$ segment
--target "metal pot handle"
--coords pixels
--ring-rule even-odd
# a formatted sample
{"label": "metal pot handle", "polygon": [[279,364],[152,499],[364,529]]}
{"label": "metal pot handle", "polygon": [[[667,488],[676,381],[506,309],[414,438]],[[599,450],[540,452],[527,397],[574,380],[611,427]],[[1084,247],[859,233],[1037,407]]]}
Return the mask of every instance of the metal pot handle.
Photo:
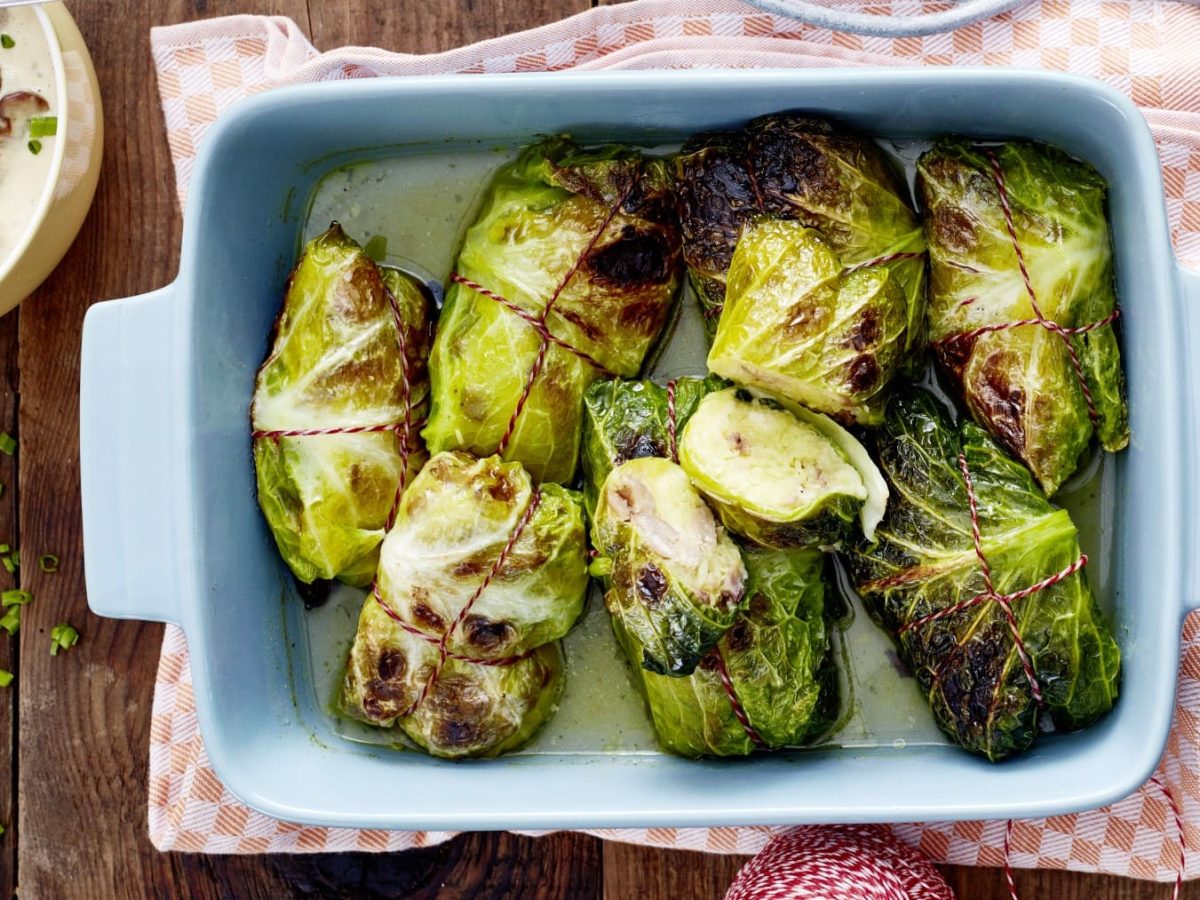
{"label": "metal pot handle", "polygon": [[795,19],[808,24],[837,31],[884,37],[912,37],[954,30],[997,15],[1024,3],[1028,0],[960,0],[953,8],[937,12],[906,16],[890,16],[851,11],[805,0],[747,0],[753,5],[772,13]]}
{"label": "metal pot handle", "polygon": [[180,623],[177,599],[179,532],[183,526],[178,517],[177,488],[182,455],[177,427],[180,356],[174,342],[176,307],[173,285],[141,296],[92,305],[85,317],[81,363],[80,446],[86,581],[89,607],[100,616]]}

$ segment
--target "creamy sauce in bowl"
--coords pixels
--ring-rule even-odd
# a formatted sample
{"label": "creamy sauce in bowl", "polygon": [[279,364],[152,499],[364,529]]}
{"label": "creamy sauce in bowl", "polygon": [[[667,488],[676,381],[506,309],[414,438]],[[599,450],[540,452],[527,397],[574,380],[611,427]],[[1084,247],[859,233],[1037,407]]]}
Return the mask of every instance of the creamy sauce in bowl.
{"label": "creamy sauce in bowl", "polygon": [[[0,271],[4,270],[12,255],[40,215],[43,198],[51,188],[52,177],[61,156],[57,149],[63,123],[57,122],[56,134],[31,134],[30,116],[41,117],[34,130],[43,132],[51,127],[51,118],[59,115],[59,101],[54,60],[45,32],[44,20],[33,7],[0,8],[0,114],[9,119],[9,133],[0,135]],[[45,107],[30,96],[20,102],[4,100],[22,94],[32,94],[42,98]],[[0,121],[0,131],[6,130]]]}

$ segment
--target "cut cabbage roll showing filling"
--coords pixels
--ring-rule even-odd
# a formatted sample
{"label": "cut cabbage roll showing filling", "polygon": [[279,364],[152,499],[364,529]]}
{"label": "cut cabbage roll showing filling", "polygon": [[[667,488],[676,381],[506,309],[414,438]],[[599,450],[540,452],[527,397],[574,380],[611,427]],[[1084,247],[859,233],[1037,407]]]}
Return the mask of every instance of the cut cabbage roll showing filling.
{"label": "cut cabbage roll showing filling", "polygon": [[589,512],[594,513],[596,498],[605,479],[613,468],[631,459],[646,457],[672,458],[678,439],[690,417],[705,395],[724,386],[724,382],[714,377],[702,379],[683,377],[662,386],[650,380],[638,381],[613,379],[593,384],[584,395],[583,443],[581,457],[584,480],[584,493]]}
{"label": "cut cabbage roll showing filling", "polygon": [[956,140],[941,142],[918,160],[917,182],[924,206],[931,264],[929,308],[930,338],[939,364],[975,420],[1030,467],[1043,490],[1052,495],[1076,469],[1094,434],[1105,450],[1116,452],[1127,446],[1129,438],[1123,371],[1113,320],[1117,309],[1110,233],[1105,210],[1106,183],[1092,167],[1044,144],[1017,142],[984,148]]}
{"label": "cut cabbage roll showing filling", "polygon": [[429,343],[429,306],[420,284],[392,269],[381,270],[336,223],[307,245],[288,282],[271,341],[271,350],[257,375],[251,413],[258,500],[283,559],[301,583],[334,578],[362,587],[370,582],[377,565],[379,547],[403,489],[413,478],[426,457],[417,432],[429,401],[425,364]]}
{"label": "cut cabbage roll showing filling", "polygon": [[486,665],[449,656],[439,668],[438,646],[407,631],[369,599],[364,608],[346,675],[342,710],[352,717],[383,728],[395,728],[428,753],[444,758],[493,757],[525,746],[553,714],[565,682],[565,664],[559,642],[546,643],[508,665]]}
{"label": "cut cabbage roll showing filling", "polygon": [[497,173],[478,217],[466,235],[439,324],[430,361],[433,403],[425,438],[432,452],[455,448],[520,461],[537,480],[567,483],[573,478],[579,454],[582,392],[593,382],[608,375],[635,376],[669,318],[682,270],[677,221],[664,162],[645,159],[633,149],[615,145],[586,150],[560,136],[524,149],[517,160]]}
{"label": "cut cabbage roll showing filling", "polygon": [[618,620],[613,620],[618,639],[634,667],[661,745],[668,751],[689,757],[746,755],[756,750],[801,746],[821,739],[834,725],[839,713],[837,679],[831,648],[823,553],[814,549],[786,551],[753,548],[743,552],[749,577],[746,602],[715,648],[704,657],[690,676],[676,677],[654,674],[640,667],[643,649]]}
{"label": "cut cabbage roll showing filling", "polygon": [[[915,390],[892,401],[877,443],[880,465],[892,490],[892,500],[873,542],[847,555],[852,577],[871,617],[888,631],[931,706],[937,723],[953,741],[994,761],[1028,748],[1036,738],[1040,709],[1061,729],[1083,728],[1107,712],[1117,699],[1121,653],[1087,581],[1077,531],[1068,512],[1051,505],[1024,466],[1011,458],[980,428],[970,421],[956,426],[931,394]],[[973,533],[973,505],[978,524],[978,546]]]}
{"label": "cut cabbage roll showing filling", "polygon": [[[703,397],[690,418],[678,444],[680,464],[698,490],[709,500],[728,529],[763,546],[782,548],[837,544],[852,534],[858,522],[869,536],[882,513],[887,491],[875,497],[864,518],[863,512],[876,481],[882,481],[861,445],[828,419],[801,409],[795,414],[769,398],[756,398],[743,389],[729,388]],[[843,447],[848,441],[859,447],[858,464],[869,466],[866,477]]]}
{"label": "cut cabbage roll showing filling", "polygon": [[908,325],[904,289],[893,272],[885,266],[848,269],[820,233],[795,221],[768,221],[750,225],[743,231],[730,264],[725,302],[708,359],[709,368],[722,377],[804,405],[847,422],[876,425],[882,418],[887,389],[903,363]]}
{"label": "cut cabbage roll showing filling", "polygon": [[[920,349],[924,336],[924,240],[919,222],[905,197],[905,190],[879,147],[866,138],[834,128],[827,122],[794,113],[779,113],[756,118],[740,131],[700,134],[687,141],[675,160],[676,189],[680,199],[685,261],[711,335],[717,330],[736,247],[749,225],[786,219],[818,231],[843,271],[864,265],[894,287],[877,289],[877,301],[863,308],[877,316],[874,324],[864,315],[857,339],[873,348],[867,356],[882,356],[878,382],[880,390],[890,374],[888,366],[898,355]],[[839,318],[853,336],[855,307],[850,306]],[[878,350],[880,343],[896,344],[898,349]],[[822,411],[838,415],[842,410],[822,407]]]}
{"label": "cut cabbage roll showing filling", "polygon": [[627,461],[610,471],[599,493],[591,537],[598,555],[592,569],[605,579],[605,603],[610,613],[642,647],[642,667],[659,674],[688,675],[728,629],[745,594],[747,573],[737,546],[725,532],[679,466],[665,458],[645,457]]}
{"label": "cut cabbage roll showing filling", "polygon": [[[550,483],[537,490],[521,464],[446,451],[431,458],[405,494],[395,523],[384,542],[375,587],[364,603],[346,677],[343,705],[351,715],[382,727],[395,725],[435,755],[494,755],[524,741],[544,719],[559,689],[561,663],[555,643],[569,631],[581,612],[588,584],[587,555],[582,502],[577,492]],[[522,721],[523,710],[538,718],[536,723]],[[445,666],[438,667],[439,648],[445,647]],[[552,693],[549,702],[537,693],[542,689]],[[454,739],[455,728],[468,737]]]}

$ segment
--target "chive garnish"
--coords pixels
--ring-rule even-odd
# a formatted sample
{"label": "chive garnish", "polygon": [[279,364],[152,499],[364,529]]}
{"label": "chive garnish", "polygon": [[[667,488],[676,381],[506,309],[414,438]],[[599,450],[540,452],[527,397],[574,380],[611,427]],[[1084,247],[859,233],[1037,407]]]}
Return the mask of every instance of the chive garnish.
{"label": "chive garnish", "polygon": [[45,137],[55,136],[57,132],[57,116],[33,116],[28,119],[29,134],[31,138],[35,139]]}
{"label": "chive garnish", "polygon": [[31,602],[33,598],[30,592],[20,589],[13,589],[0,592],[0,606],[6,608],[14,606],[26,605]]}
{"label": "chive garnish", "polygon": [[17,447],[17,442],[8,432],[0,432],[0,452],[9,455],[13,454]]}
{"label": "chive garnish", "polygon": [[76,644],[79,639],[79,634],[68,622],[62,622],[52,628],[51,635],[51,656],[57,656],[59,649],[68,649]]}
{"label": "chive garnish", "polygon": [[7,49],[11,49],[15,46],[15,42],[11,36],[7,34],[0,34],[0,47]]}
{"label": "chive garnish", "polygon": [[38,563],[41,571],[48,573],[54,573],[58,571],[60,564],[60,560],[55,554],[45,554],[39,557]]}
{"label": "chive garnish", "polygon": [[[0,669],[0,688],[9,686],[14,678],[14,674],[6,670]],[[0,834],[4,833],[2,827],[0,827]]]}
{"label": "chive garnish", "polygon": [[39,154],[42,148],[42,143],[38,140],[34,139],[29,141],[27,146],[30,152],[35,155]]}

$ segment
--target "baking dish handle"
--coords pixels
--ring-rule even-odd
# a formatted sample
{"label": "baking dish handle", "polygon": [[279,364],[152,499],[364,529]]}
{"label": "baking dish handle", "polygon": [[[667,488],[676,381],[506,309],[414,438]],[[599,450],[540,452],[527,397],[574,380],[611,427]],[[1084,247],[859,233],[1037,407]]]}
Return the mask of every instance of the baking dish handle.
{"label": "baking dish handle", "polygon": [[80,447],[86,584],[89,607],[100,616],[179,623],[179,607],[173,596],[177,583],[177,522],[174,485],[178,462],[171,392],[176,389],[174,341],[176,307],[173,285],[144,295],[95,304],[89,309],[84,322],[81,362]]}
{"label": "baking dish handle", "polygon": [[[1191,437],[1184,452],[1193,455],[1200,453],[1200,407],[1195,399],[1200,396],[1200,311],[1200,269],[1193,269],[1180,265],[1178,273],[1184,304],[1184,317],[1185,363],[1190,369],[1192,407],[1189,412],[1192,423]],[[1185,459],[1184,471],[1193,488],[1189,496],[1185,514],[1191,541],[1186,545],[1188,574],[1187,589],[1184,599],[1185,613],[1200,608],[1200,467],[1195,459]]]}

